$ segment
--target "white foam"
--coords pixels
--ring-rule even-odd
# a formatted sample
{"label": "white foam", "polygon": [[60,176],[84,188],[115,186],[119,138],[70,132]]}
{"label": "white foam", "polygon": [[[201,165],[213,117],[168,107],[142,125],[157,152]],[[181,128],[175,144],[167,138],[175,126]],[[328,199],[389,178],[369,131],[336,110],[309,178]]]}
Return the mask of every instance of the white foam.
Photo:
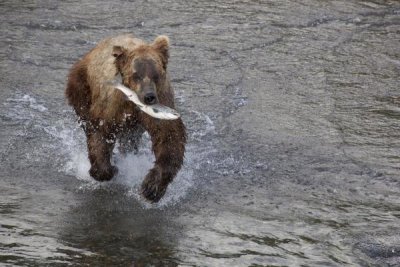
{"label": "white foam", "polygon": [[87,154],[83,151],[77,151],[77,153],[71,153],[70,156],[71,156],[70,161],[66,163],[65,168],[66,172],[71,174],[72,173],[79,179],[85,181],[91,181],[92,178],[91,178],[89,174],[90,164]]}

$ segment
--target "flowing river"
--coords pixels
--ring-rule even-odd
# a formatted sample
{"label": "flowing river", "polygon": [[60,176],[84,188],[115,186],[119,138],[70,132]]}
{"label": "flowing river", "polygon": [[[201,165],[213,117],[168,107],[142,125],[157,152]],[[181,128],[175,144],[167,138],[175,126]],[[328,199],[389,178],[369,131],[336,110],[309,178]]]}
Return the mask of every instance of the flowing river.
{"label": "flowing river", "polygon": [[[0,5],[0,266],[355,266],[400,266],[400,2],[387,0],[292,0],[186,1],[182,0],[88,1],[25,1],[3,0]],[[159,34],[169,35],[171,42],[169,70],[176,93],[177,107],[187,127],[189,137],[185,165],[160,203],[152,205],[143,200],[138,192],[143,178],[153,161],[148,135],[143,138],[143,147],[137,155],[122,156],[116,153],[114,159],[121,172],[111,181],[104,183],[95,182],[88,174],[89,165],[84,134],[73,111],[66,103],[64,92],[69,67],[103,38],[128,32],[150,42]]]}

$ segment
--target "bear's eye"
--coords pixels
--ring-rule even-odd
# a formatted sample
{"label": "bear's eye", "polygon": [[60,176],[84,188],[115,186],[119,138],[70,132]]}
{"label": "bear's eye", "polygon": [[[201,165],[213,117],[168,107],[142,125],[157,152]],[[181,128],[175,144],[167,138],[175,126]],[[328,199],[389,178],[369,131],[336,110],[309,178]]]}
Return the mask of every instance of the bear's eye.
{"label": "bear's eye", "polygon": [[158,82],[160,78],[158,74],[157,73],[153,75],[152,80],[155,82],[153,83],[158,83]]}
{"label": "bear's eye", "polygon": [[132,78],[135,83],[136,81],[136,83],[142,80],[142,77],[141,76],[137,74],[133,74]]}

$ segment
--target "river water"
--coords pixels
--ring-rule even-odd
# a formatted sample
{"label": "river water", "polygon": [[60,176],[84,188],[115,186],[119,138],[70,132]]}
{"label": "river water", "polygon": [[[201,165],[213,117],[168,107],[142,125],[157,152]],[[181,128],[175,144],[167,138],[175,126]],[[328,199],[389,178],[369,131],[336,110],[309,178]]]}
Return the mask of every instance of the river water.
{"label": "river water", "polygon": [[[232,1],[158,1],[154,0],[122,1],[4,1],[0,1],[0,161],[0,266],[354,266],[400,266],[400,2],[387,0],[359,1],[354,0]],[[147,136],[139,154],[123,157],[117,153],[114,158],[121,172],[111,182],[99,183],[90,178],[85,139],[72,110],[66,103],[64,93],[68,68],[100,40],[108,36],[130,32],[150,42],[159,34],[169,35],[172,44],[169,69],[177,97],[177,105],[189,132],[185,165],[161,202],[154,205],[146,203],[138,193],[141,181],[153,160]]]}

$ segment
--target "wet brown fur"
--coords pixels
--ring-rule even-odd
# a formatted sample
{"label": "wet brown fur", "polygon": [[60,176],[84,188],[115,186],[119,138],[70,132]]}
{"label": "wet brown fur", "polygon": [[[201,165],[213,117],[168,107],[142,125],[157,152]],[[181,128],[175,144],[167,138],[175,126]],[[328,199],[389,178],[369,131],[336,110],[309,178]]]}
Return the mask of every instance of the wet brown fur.
{"label": "wet brown fur", "polygon": [[[162,120],[156,119],[142,112],[131,102],[127,101],[124,95],[110,86],[106,82],[115,78],[118,73],[122,75],[124,85],[138,92],[140,91],[140,85],[132,80],[133,60],[138,59],[151,60],[155,63],[159,78],[155,83],[159,103],[174,108],[174,96],[167,73],[168,55],[168,37],[160,36],[151,44],[147,44],[131,35],[122,35],[103,40],[71,68],[65,93],[69,103],[74,109],[81,121],[87,137],[88,154],[91,165],[90,173],[93,178],[100,181],[110,180],[117,172],[117,168],[111,165],[110,161],[115,143],[119,139],[121,147],[136,148],[139,138],[145,129],[151,137],[153,151],[156,159],[153,167],[146,176],[142,184],[142,193],[148,200],[156,202],[163,196],[168,185],[173,179],[181,168],[184,156],[186,139],[185,127],[181,119],[173,120]],[[123,142],[131,144],[124,146]]]}

